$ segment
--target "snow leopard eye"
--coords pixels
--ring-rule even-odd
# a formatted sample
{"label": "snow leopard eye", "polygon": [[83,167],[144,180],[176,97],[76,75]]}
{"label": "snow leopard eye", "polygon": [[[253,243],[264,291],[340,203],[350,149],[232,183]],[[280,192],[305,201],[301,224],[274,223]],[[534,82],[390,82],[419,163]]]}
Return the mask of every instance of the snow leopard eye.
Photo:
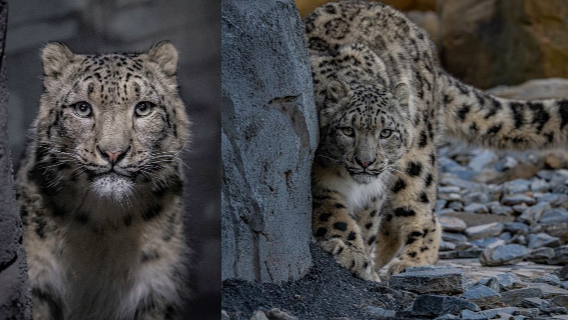
{"label": "snow leopard eye", "polygon": [[92,114],[92,108],[90,104],[84,101],[76,102],[73,106],[75,112],[79,117],[86,118],[91,116]]}
{"label": "snow leopard eye", "polygon": [[345,135],[349,137],[354,137],[355,135],[355,131],[350,127],[342,127],[338,129]]}
{"label": "snow leopard eye", "polygon": [[135,112],[136,116],[141,117],[145,117],[149,115],[153,111],[154,105],[153,103],[147,101],[143,101],[138,103],[135,108]]}
{"label": "snow leopard eye", "polygon": [[389,129],[385,129],[380,132],[380,138],[384,139],[388,138],[392,135],[393,131]]}

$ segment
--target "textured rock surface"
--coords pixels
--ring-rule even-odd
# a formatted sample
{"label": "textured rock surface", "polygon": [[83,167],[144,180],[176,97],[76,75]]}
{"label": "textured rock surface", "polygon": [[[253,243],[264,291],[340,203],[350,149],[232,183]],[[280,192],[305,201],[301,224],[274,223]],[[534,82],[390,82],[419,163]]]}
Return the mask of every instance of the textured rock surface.
{"label": "textured rock surface", "polygon": [[522,260],[527,254],[527,250],[524,246],[516,244],[511,244],[509,245],[503,245],[491,248],[487,248],[479,257],[481,264],[485,266],[495,266],[509,264],[514,264]]}
{"label": "textured rock surface", "polygon": [[310,168],[317,143],[317,126],[310,69],[303,37],[303,25],[292,0],[265,1],[259,0],[243,1],[229,0],[223,1],[222,14],[223,49],[222,82],[222,145],[223,163],[222,216],[222,279],[232,278],[275,282],[296,279],[307,272],[312,263],[308,244],[311,234]]}
{"label": "textured rock surface", "polygon": [[488,0],[464,0],[460,1],[441,1],[438,9],[441,14],[442,34],[443,39],[442,60],[445,67],[448,71],[467,83],[483,88],[487,88],[503,84],[515,84],[536,78],[559,77],[568,77],[568,22],[565,18],[568,13],[568,2],[561,0],[540,1],[536,0],[502,1]]}
{"label": "textured rock surface", "polygon": [[476,311],[480,310],[478,306],[468,300],[456,297],[435,295],[420,295],[414,302],[412,309],[412,313],[416,315],[433,316],[447,314],[453,314],[465,309]]}
{"label": "textured rock surface", "polygon": [[396,289],[400,289],[422,293],[462,293],[465,289],[465,281],[464,272],[461,270],[453,268],[441,267],[432,267],[434,268],[424,270],[414,269],[419,271],[404,272],[393,276],[389,281],[389,285]]}
{"label": "textured rock surface", "polygon": [[30,309],[31,303],[27,286],[27,266],[25,253],[21,245],[22,227],[18,209],[16,204],[13,186],[12,167],[7,129],[7,102],[8,96],[4,52],[7,16],[7,1],[0,1],[0,319],[31,319]]}

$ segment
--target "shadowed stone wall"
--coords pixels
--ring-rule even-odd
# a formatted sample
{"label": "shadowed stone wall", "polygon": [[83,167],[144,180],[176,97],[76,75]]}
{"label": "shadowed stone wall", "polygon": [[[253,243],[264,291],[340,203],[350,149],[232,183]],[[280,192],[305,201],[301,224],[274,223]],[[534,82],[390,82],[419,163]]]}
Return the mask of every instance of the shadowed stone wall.
{"label": "shadowed stone wall", "polygon": [[303,37],[303,24],[292,0],[267,1],[263,0],[226,0],[222,6],[222,144],[223,166],[222,209],[222,279],[234,278],[256,281],[276,282],[296,279],[305,274],[311,265],[309,246],[311,234],[311,208],[310,169],[317,142],[317,126],[310,67]]}
{"label": "shadowed stone wall", "polygon": [[8,91],[6,77],[5,41],[7,22],[7,1],[0,1],[0,319],[31,319],[30,308],[30,298],[28,289],[26,255],[21,243],[22,231],[22,225],[18,208],[16,204],[12,173],[11,153],[9,148],[7,126],[8,121],[7,116]]}

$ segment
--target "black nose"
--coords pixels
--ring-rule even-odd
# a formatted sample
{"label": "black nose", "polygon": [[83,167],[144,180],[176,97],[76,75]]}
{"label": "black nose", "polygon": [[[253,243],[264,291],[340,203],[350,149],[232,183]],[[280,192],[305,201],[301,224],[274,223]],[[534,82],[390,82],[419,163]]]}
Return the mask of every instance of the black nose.
{"label": "black nose", "polygon": [[376,161],[376,158],[371,160],[365,159],[366,160],[361,160],[356,157],[355,158],[356,162],[363,168],[365,169],[367,168]]}
{"label": "black nose", "polygon": [[113,166],[124,158],[129,150],[130,150],[130,146],[125,150],[120,149],[118,150],[111,150],[113,151],[102,149],[98,146],[97,145],[97,150],[98,150],[102,158],[108,161]]}

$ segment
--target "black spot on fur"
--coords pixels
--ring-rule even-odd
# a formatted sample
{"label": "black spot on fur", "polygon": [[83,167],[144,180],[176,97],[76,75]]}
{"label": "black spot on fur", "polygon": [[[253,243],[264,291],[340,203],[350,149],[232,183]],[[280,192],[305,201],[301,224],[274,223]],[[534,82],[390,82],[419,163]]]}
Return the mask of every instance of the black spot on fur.
{"label": "black spot on fur", "polygon": [[366,224],[365,227],[367,229],[369,229],[373,227],[373,224],[374,223],[370,222]]}
{"label": "black spot on fur", "polygon": [[392,189],[393,194],[394,193],[397,193],[406,188],[406,184],[405,181],[401,178],[399,178],[394,185]]}
{"label": "black spot on fur", "polygon": [[90,218],[88,213],[86,212],[80,212],[75,216],[75,220],[79,223],[82,224],[86,224],[89,222]]}
{"label": "black spot on fur", "polygon": [[132,216],[129,214],[127,214],[124,218],[123,222],[125,226],[131,226],[132,224]]}
{"label": "black spot on fur", "polygon": [[333,224],[334,229],[342,231],[346,231],[347,229],[347,223],[343,222],[337,222]]}
{"label": "black spot on fur", "polygon": [[370,212],[370,216],[373,217],[375,217],[377,213],[377,210],[374,210]]}
{"label": "black spot on fur", "polygon": [[326,235],[324,234],[326,234],[328,230],[326,228],[322,227],[321,227],[319,228],[318,228],[315,234],[316,237],[322,237]]}
{"label": "black spot on fur", "polygon": [[511,102],[510,105],[513,116],[515,128],[519,129],[524,123],[523,111],[525,106],[523,103],[517,102]]}
{"label": "black spot on fur", "polygon": [[429,250],[429,248],[424,246],[420,248],[420,251],[423,252]]}
{"label": "black spot on fur", "polygon": [[425,185],[426,187],[430,187],[432,184],[433,180],[433,176],[429,173],[429,175],[428,173],[425,179]]}
{"label": "black spot on fur", "polygon": [[384,221],[388,222],[392,220],[393,216],[392,214],[386,214],[384,217]]}
{"label": "black spot on fur", "polygon": [[501,124],[496,124],[498,125],[494,125],[488,129],[487,134],[489,136],[494,136],[501,130],[503,125]]}
{"label": "black spot on fur", "polygon": [[428,142],[428,136],[425,131],[422,131],[420,135],[419,142],[418,141],[418,146],[419,148],[423,148],[427,146]]}
{"label": "black spot on fur", "polygon": [[429,199],[426,193],[424,192],[423,191],[420,195],[420,202],[425,203],[429,203]]}
{"label": "black spot on fur", "polygon": [[330,213],[324,213],[319,216],[319,220],[322,222],[325,222],[329,220],[329,218],[333,215]]}
{"label": "black spot on fur", "polygon": [[348,236],[347,239],[349,241],[355,240],[356,238],[356,233],[353,231],[351,231]]}
{"label": "black spot on fur", "polygon": [[464,121],[468,113],[470,112],[471,106],[465,104],[459,109],[458,110],[456,114],[458,119],[462,121]]}
{"label": "black spot on fur", "polygon": [[413,258],[416,257],[417,253],[413,251],[411,252],[409,252],[408,255],[409,256]]}
{"label": "black spot on fur", "polygon": [[394,209],[394,215],[398,217],[406,217],[415,216],[415,211],[411,209],[406,209],[401,207]]}
{"label": "black spot on fur", "polygon": [[371,245],[375,242],[376,238],[376,235],[375,237],[374,235],[370,237],[367,243],[369,244],[367,245]]}
{"label": "black spot on fur", "polygon": [[410,162],[407,168],[406,172],[411,176],[419,176],[421,172],[422,168],[422,166],[420,163],[414,162]]}
{"label": "black spot on fur", "polygon": [[537,133],[541,132],[545,124],[550,120],[550,116],[548,112],[545,111],[542,103],[538,102],[528,102],[528,105],[530,109],[533,113],[533,118],[532,122],[533,124],[537,124]]}
{"label": "black spot on fur", "polygon": [[568,100],[562,100],[558,102],[558,111],[560,115],[561,120],[560,129],[563,129],[566,124],[568,124]]}
{"label": "black spot on fur", "polygon": [[340,203],[336,203],[334,206],[335,208],[340,209],[347,208],[342,204]]}

